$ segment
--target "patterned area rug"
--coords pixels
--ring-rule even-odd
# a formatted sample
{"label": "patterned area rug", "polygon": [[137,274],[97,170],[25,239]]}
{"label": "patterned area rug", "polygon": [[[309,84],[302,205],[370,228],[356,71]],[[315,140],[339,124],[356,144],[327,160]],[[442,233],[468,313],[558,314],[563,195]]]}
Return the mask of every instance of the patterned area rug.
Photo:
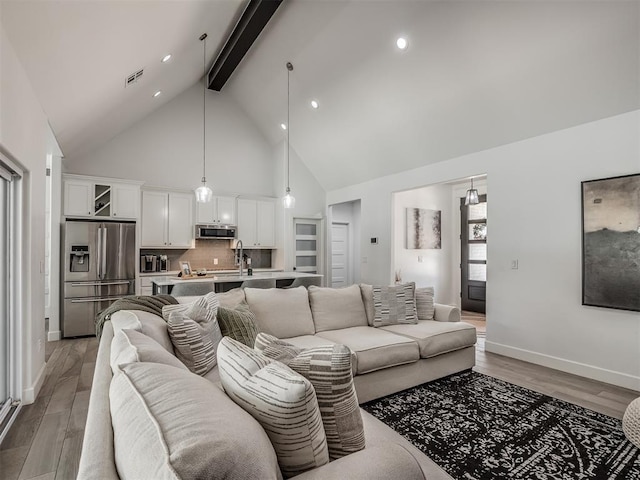
{"label": "patterned area rug", "polygon": [[401,434],[457,480],[523,479],[548,480],[615,479],[640,480],[640,451],[625,438],[619,420],[586,409],[476,372],[468,371],[454,375],[364,404],[363,408]]}

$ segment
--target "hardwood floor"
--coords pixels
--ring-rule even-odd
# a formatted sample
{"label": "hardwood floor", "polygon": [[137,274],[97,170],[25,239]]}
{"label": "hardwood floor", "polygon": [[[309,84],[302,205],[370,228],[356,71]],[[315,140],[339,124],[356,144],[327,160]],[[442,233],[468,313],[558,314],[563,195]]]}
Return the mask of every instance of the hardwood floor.
{"label": "hardwood floor", "polygon": [[23,406],[6,437],[0,446],[0,480],[71,480],[76,478],[82,443],[98,342],[96,338],[85,338],[46,343],[47,366],[45,379],[36,401],[31,405]]}
{"label": "hardwood floor", "polygon": [[[17,419],[0,447],[0,480],[72,480],[76,477],[81,448],[98,343],[95,338],[65,340],[47,343],[47,362],[45,382],[35,403],[22,408]],[[476,371],[621,419],[626,407],[640,393],[494,354],[484,352],[484,336],[479,336],[476,357]]]}

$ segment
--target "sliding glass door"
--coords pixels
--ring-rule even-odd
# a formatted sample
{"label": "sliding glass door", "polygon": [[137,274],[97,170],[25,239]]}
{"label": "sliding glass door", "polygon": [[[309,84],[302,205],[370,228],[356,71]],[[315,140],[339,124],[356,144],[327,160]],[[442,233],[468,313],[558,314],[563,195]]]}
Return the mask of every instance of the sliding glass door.
{"label": "sliding glass door", "polygon": [[0,166],[0,423],[8,412],[11,403],[10,392],[11,371],[10,360],[10,347],[9,343],[10,333],[9,288],[9,266],[10,202],[10,183],[11,175]]}

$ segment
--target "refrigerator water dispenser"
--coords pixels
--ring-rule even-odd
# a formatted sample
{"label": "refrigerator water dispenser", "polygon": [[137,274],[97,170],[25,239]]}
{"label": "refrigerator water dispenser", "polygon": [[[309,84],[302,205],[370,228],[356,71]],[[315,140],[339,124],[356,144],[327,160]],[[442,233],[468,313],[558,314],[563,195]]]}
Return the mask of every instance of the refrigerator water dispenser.
{"label": "refrigerator water dispenser", "polygon": [[89,272],[89,249],[88,245],[72,245],[70,255],[70,272]]}

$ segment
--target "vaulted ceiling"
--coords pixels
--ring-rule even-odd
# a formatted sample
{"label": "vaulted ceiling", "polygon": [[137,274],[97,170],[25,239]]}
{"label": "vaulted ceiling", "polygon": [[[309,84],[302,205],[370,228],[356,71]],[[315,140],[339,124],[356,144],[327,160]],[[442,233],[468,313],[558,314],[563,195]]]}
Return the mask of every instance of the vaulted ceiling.
{"label": "vaulted ceiling", "polygon": [[[283,140],[280,124],[286,119],[286,61],[292,61],[290,143],[323,186],[328,190],[640,108],[640,1],[529,1],[285,0],[220,94],[232,96],[274,145]],[[198,81],[201,76],[201,53],[197,38],[204,30],[210,34],[210,57],[234,25],[246,3],[234,0],[164,2],[158,1],[52,1],[2,2],[2,21],[43,105],[65,154],[73,154],[100,144]],[[124,90],[124,77],[144,65],[146,82]],[[409,48],[401,52],[394,43],[400,35],[408,38]],[[168,65],[159,63],[165,53],[178,53]],[[161,87],[164,93],[156,100],[150,95]],[[317,111],[309,107],[312,98],[320,102]]]}

